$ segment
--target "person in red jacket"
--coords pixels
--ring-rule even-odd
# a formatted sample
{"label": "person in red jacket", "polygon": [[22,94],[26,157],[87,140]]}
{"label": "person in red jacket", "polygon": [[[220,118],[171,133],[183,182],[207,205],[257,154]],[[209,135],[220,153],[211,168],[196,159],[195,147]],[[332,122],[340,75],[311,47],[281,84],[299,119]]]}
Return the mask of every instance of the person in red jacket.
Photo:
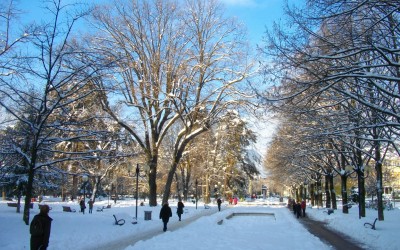
{"label": "person in red jacket", "polygon": [[306,204],[305,200],[302,200],[301,204],[302,216],[305,217],[306,216],[305,212],[306,208]]}

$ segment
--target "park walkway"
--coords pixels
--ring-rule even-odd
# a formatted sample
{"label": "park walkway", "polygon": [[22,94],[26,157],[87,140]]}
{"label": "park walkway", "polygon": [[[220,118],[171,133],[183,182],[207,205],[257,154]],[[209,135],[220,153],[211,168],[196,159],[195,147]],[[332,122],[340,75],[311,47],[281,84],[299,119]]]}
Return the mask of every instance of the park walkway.
{"label": "park walkway", "polygon": [[339,250],[362,250],[367,248],[362,248],[360,243],[352,239],[347,236],[329,228],[324,222],[313,220],[308,217],[300,217],[299,220],[309,232],[317,237],[322,241],[334,249]]}
{"label": "park walkway", "polygon": [[[122,250],[126,248],[131,245],[134,245],[137,241],[147,240],[153,237],[164,233],[162,230],[162,223],[160,220],[160,227],[152,230],[146,231],[142,233],[130,236],[123,239],[119,239],[118,241],[111,242],[106,245],[99,247],[94,248],[93,250]],[[198,219],[198,218],[216,213],[219,209],[205,209],[201,212],[191,217],[185,218],[184,220],[171,223],[168,223],[168,231],[173,231],[183,227]]]}
{"label": "park walkway", "polygon": [[[317,237],[322,241],[333,249],[338,250],[360,250],[367,249],[362,247],[360,243],[355,241],[347,236],[328,228],[324,222],[313,220],[308,217],[303,218],[299,218],[299,223],[301,223],[309,232]],[[93,250],[121,250],[125,249],[129,246],[134,245],[137,241],[147,240],[153,237],[164,233],[161,229],[161,222],[160,227],[134,235],[129,236],[123,239],[116,241],[111,242],[103,246],[94,248]],[[177,221],[173,223],[168,223],[168,231],[174,231],[187,225],[198,219],[198,218],[216,213],[219,210],[215,209],[206,209],[192,217],[189,217],[181,221]]]}

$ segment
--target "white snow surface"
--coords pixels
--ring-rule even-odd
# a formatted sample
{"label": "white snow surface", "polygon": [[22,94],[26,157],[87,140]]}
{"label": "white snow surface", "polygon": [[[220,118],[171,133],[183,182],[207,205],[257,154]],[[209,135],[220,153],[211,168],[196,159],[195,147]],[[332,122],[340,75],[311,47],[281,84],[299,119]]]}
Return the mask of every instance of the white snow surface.
{"label": "white snow surface", "polygon": [[[126,245],[122,249],[132,250],[137,249],[168,249],[181,250],[211,249],[215,250],[232,249],[333,249],[318,238],[308,232],[294,215],[285,205],[286,199],[282,204],[275,198],[245,202],[240,202],[235,206],[223,203],[222,211],[218,212],[215,204],[210,204],[210,209],[205,209],[203,203],[199,202],[197,208],[191,201],[185,202],[185,212],[182,216],[182,221],[178,221],[176,213],[176,200],[170,200],[173,215],[168,225],[168,232],[162,232],[162,223],[159,217],[160,206],[150,207],[145,200],[143,206],[137,206],[138,212],[137,224],[131,224],[136,211],[136,200],[119,200],[116,204],[110,201],[112,207],[101,212],[96,211],[97,207],[108,205],[108,200],[96,201],[93,213],[89,214],[87,208],[85,214],[78,212],[78,202],[62,202],[55,198],[45,197],[44,203],[52,207],[50,215],[53,219],[50,240],[48,249],[101,249],[113,242],[122,242],[128,239],[144,235],[142,240],[137,241],[132,245]],[[373,222],[377,215],[377,210],[367,209],[367,217],[359,219],[357,205],[353,206],[348,214],[342,214],[341,207],[332,214],[328,215],[325,208],[309,207],[306,210],[307,215],[316,220],[324,221],[332,228],[350,236],[363,244],[364,249],[400,249],[400,204],[396,204],[395,210],[385,211],[385,221],[376,221],[376,230],[364,227],[364,222]],[[29,228],[22,220],[22,213],[16,213],[16,208],[6,206],[8,201],[0,201],[0,249],[29,249]],[[114,225],[113,214],[127,221],[123,226]],[[76,213],[63,212],[61,207],[66,205],[76,209]],[[31,219],[39,211],[37,201],[31,211]],[[144,220],[144,211],[152,211],[151,220]],[[234,213],[244,213],[248,216],[238,216],[228,217]],[[198,215],[204,215],[189,223],[185,222]]]}

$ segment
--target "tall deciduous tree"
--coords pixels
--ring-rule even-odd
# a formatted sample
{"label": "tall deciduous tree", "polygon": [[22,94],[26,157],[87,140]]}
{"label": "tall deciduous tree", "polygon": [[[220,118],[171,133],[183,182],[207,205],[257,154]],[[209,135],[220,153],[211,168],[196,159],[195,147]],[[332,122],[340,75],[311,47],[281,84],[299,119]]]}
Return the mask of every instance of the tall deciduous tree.
{"label": "tall deciduous tree", "polygon": [[47,3],[46,10],[50,21],[39,24],[34,24],[26,30],[28,37],[25,44],[19,44],[18,50],[14,50],[13,56],[9,56],[8,66],[10,74],[7,78],[2,78],[0,106],[6,111],[9,125],[19,124],[19,134],[9,140],[10,146],[5,154],[17,156],[21,160],[17,163],[26,170],[26,184],[25,203],[23,217],[24,223],[29,224],[29,210],[35,177],[39,170],[42,173],[58,171],[58,163],[76,157],[82,160],[94,158],[94,152],[75,152],[76,154],[65,152],[66,157],[61,158],[54,158],[55,153],[60,153],[55,146],[64,141],[80,141],[96,137],[94,132],[84,129],[92,122],[89,117],[84,121],[77,121],[69,118],[71,110],[71,103],[81,100],[91,94],[93,90],[86,87],[91,74],[90,65],[81,64],[76,58],[80,56],[82,51],[75,49],[73,40],[71,39],[73,28],[77,21],[87,13],[81,11],[71,14],[67,10],[76,10],[73,5],[64,5],[59,1],[54,0]]}
{"label": "tall deciduous tree", "polygon": [[[96,52],[103,55],[103,60],[115,62],[114,67],[107,72],[111,77],[98,79],[99,86],[104,92],[103,106],[112,118],[125,128],[144,150],[149,171],[150,205],[156,205],[156,193],[157,187],[156,176],[161,144],[171,127],[178,122],[183,126],[175,136],[172,158],[163,194],[163,202],[167,202],[175,172],[184,151],[189,142],[205,131],[218,120],[218,116],[223,110],[240,102],[244,97],[238,88],[240,83],[249,76],[251,63],[247,59],[246,45],[243,40],[243,34],[234,21],[224,18],[221,7],[216,1],[210,0],[177,2],[164,0],[154,0],[150,1],[116,1],[113,7],[99,7],[94,15],[95,24],[99,32],[94,38],[93,47]],[[114,113],[113,104],[118,104],[121,110],[120,117]]]}

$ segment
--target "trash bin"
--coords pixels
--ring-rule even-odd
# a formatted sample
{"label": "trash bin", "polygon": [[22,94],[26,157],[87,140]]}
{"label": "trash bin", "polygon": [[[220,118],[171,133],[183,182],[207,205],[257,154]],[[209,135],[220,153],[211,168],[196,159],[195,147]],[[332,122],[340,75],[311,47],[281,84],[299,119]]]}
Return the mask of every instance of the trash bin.
{"label": "trash bin", "polygon": [[151,220],[151,215],[152,211],[144,211],[144,220]]}

